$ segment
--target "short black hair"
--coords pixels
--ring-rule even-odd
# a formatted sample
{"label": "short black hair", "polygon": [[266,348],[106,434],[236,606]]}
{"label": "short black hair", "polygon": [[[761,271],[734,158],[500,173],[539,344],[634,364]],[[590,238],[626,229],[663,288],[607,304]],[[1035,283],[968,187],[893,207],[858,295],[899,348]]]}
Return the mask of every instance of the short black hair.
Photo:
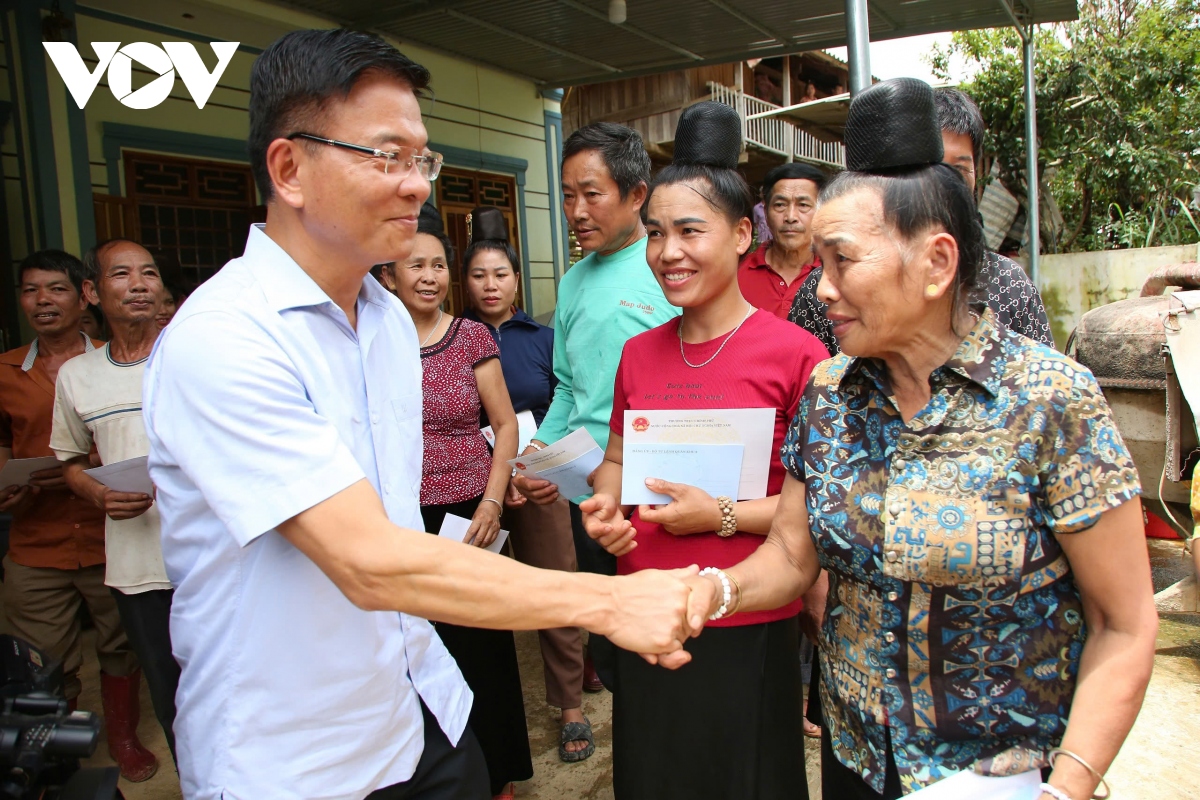
{"label": "short black hair", "polygon": [[345,99],[364,73],[376,72],[405,81],[419,97],[430,83],[430,73],[426,68],[410,60],[378,35],[345,29],[292,31],[272,43],[253,63],[250,85],[248,153],[254,178],[264,203],[273,197],[273,188],[266,162],[267,150],[272,141],[296,132],[321,133],[307,129],[317,124],[330,99]]}
{"label": "short black hair", "polygon": [[98,284],[102,271],[100,261],[103,252],[115,245],[125,243],[132,244],[147,250],[156,263],[155,254],[139,242],[124,237],[115,237],[101,242],[86,251],[83,258],[83,265],[86,271],[86,278],[92,280]]}
{"label": "short black hair", "polygon": [[744,178],[737,170],[708,164],[673,164],[659,171],[654,180],[642,209],[642,216],[645,221],[653,192],[663,186],[683,183],[688,184],[715,209],[726,216],[731,223],[735,224],[743,218],[753,219],[754,199],[753,192]]}
{"label": "short black hair", "polygon": [[599,122],[586,125],[573,132],[565,141],[563,147],[562,163],[583,151],[596,151],[600,153],[610,174],[616,183],[622,200],[628,197],[629,193],[641,184],[649,185],[650,179],[651,163],[640,134],[630,127],[610,122]]}
{"label": "short black hair", "polygon": [[784,163],[773,168],[765,176],[761,184],[762,198],[764,203],[769,201],[771,193],[776,183],[783,180],[793,180],[798,179],[809,180],[815,184],[819,193],[828,182],[828,177],[825,172],[814,166],[800,162]]}
{"label": "short black hair", "polygon": [[985,132],[985,126],[980,110],[971,97],[961,90],[950,87],[942,87],[934,91],[935,106],[941,130],[961,135],[967,135],[971,138],[974,160],[978,162],[982,155]]}
{"label": "short black hair", "polygon": [[959,249],[959,259],[953,301],[956,306],[963,300],[974,301],[980,287],[986,249],[983,230],[972,195],[958,172],[944,162],[912,168],[890,171],[886,174],[847,171],[839,173],[822,192],[818,202],[823,203],[860,189],[869,189],[878,193],[882,201],[884,221],[893,227],[903,240],[909,241],[933,227],[941,228],[955,238]]}
{"label": "short black hair", "polygon": [[64,273],[78,292],[82,293],[82,285],[84,280],[89,277],[83,263],[77,257],[64,251],[55,249],[46,249],[32,253],[20,262],[18,270],[19,280],[23,281],[26,270],[39,270]]}

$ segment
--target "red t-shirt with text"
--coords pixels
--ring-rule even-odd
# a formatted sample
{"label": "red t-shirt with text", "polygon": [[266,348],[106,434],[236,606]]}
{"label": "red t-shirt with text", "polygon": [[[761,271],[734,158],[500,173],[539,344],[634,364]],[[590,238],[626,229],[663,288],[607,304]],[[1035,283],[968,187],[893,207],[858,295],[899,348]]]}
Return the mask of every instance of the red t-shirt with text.
{"label": "red t-shirt with text", "polygon": [[[752,314],[711,362],[700,368],[687,367],[680,355],[679,318],[631,338],[625,345],[615,380],[611,432],[622,436],[625,410],[656,410],[770,408],[776,409],[772,456],[767,487],[768,497],[780,493],[786,473],[778,454],[814,366],[829,357],[825,348],[814,335],[761,309]],[[739,532],[725,539],[713,532],[674,537],[659,525],[643,522],[635,510],[632,521],[636,529],[637,548],[618,559],[618,573],[628,574],[645,569],[675,569],[693,564],[724,569],[739,564],[764,542],[766,536]],[[787,606],[771,611],[737,614],[733,618],[709,623],[715,626],[749,625],[775,621],[796,615],[802,606],[799,598]],[[723,336],[708,342],[683,345],[689,362],[697,365],[711,358],[727,337]]]}

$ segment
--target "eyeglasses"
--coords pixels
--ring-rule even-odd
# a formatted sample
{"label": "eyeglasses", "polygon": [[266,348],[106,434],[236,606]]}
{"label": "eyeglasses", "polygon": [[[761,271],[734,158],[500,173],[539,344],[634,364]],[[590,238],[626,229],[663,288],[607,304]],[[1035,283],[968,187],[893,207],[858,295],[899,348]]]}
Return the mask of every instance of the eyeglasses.
{"label": "eyeglasses", "polygon": [[414,147],[402,147],[388,151],[326,138],[302,132],[296,132],[287,136],[287,140],[305,139],[373,156],[384,160],[384,172],[388,175],[391,166],[396,165],[402,169],[395,174],[403,176],[408,174],[415,165],[421,177],[429,181],[437,180],[443,161],[443,154],[432,152],[422,153]]}

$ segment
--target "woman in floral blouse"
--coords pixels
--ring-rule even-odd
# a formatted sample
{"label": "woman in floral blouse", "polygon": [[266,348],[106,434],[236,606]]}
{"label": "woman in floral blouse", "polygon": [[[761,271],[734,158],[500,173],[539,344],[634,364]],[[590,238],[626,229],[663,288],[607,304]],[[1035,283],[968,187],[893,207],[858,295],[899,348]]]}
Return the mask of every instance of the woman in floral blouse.
{"label": "woman in floral blouse", "polygon": [[[728,573],[730,597],[712,577],[696,587],[740,612],[777,607],[807,588],[823,566],[831,583],[820,642],[824,797],[895,799],[965,770],[1001,777],[1042,769],[1040,800],[1091,799],[1137,715],[1152,668],[1156,621],[1135,469],[1093,375],[1068,357],[1006,329],[986,307],[967,303],[983,262],[984,244],[970,194],[958,174],[943,164],[929,86],[901,78],[876,85],[856,97],[847,123],[848,169],[823,191],[813,224],[815,245],[826,269],[818,291],[843,352],[815,369],[782,450],[787,476],[768,542]],[[873,138],[865,116],[883,119],[910,135]],[[932,146],[919,153],[923,124]]]}

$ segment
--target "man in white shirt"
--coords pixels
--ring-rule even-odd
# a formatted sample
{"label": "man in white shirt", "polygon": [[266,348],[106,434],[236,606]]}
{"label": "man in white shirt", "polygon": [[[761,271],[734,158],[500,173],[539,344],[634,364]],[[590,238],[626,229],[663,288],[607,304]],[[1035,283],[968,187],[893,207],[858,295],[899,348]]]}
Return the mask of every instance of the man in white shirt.
{"label": "man in white shirt", "polygon": [[[89,455],[94,445],[103,464],[108,465],[148,455],[149,447],[141,410],[144,366],[159,332],[155,319],[163,291],[159,270],[149,252],[130,240],[118,239],[103,243],[86,253],[83,262],[90,276],[82,286],[88,302],[100,306],[111,327],[112,338],[107,345],[71,359],[61,367],[57,378],[53,429],[50,444],[59,459],[66,462],[63,475],[72,490],[105,511],[106,582],[115,597],[121,620],[147,679],[155,712],[174,754],[174,697],[180,672],[171,652],[169,625],[172,590],[162,559],[159,512],[149,494],[114,491],[83,471],[92,466]],[[128,780],[146,780],[157,770],[157,759],[137,741],[139,673],[123,679],[102,675],[102,680],[123,682],[104,697],[110,748]]]}
{"label": "man in white shirt", "polygon": [[701,625],[686,582],[695,569],[613,578],[540,570],[422,532],[418,495],[422,461],[421,372],[415,328],[402,306],[367,275],[372,265],[406,258],[441,158],[429,153],[416,95],[428,85],[429,73],[375,36],[345,29],[288,33],[259,56],[251,76],[250,161],[267,208],[267,224],[251,230],[244,256],[232,261],[192,296],[165,330],[146,371],[145,408],[168,574],[176,586],[171,629],[181,674],[176,725],[184,796],[189,800],[283,798],[334,800],[484,800],[488,795],[486,765],[466,725],[472,694],[427,619],[496,629],[590,628],[633,650],[654,654],[676,652]]}

